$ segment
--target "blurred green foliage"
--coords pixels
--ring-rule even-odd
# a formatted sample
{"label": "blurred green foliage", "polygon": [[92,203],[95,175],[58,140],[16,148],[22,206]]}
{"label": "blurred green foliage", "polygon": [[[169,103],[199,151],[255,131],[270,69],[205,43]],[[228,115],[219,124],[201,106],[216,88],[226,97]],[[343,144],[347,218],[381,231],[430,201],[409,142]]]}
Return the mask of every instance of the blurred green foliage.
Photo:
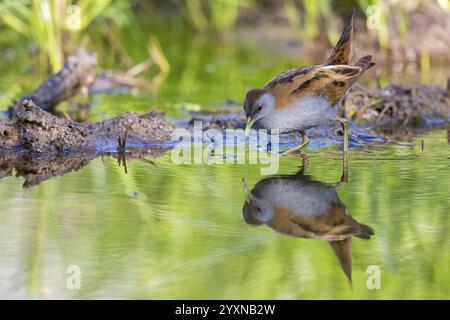
{"label": "blurred green foliage", "polygon": [[[337,15],[347,16],[354,7],[358,7],[367,20],[367,26],[377,35],[379,46],[383,49],[389,49],[389,30],[386,23],[388,19],[394,19],[397,33],[404,37],[408,36],[409,26],[408,15],[427,1],[421,0],[413,3],[383,0],[324,1],[306,0],[259,1],[253,0],[173,0],[163,1],[107,0],[92,1],[88,0],[73,1],[69,0],[3,0],[0,4],[0,22],[33,42],[40,51],[41,65],[45,66],[48,60],[51,71],[59,70],[64,60],[64,56],[71,46],[80,45],[82,36],[87,35],[92,36],[92,32],[102,25],[104,30],[115,29],[113,25],[123,28],[128,25],[138,29],[150,19],[160,21],[176,17],[183,26],[191,26],[199,32],[213,32],[223,35],[228,35],[239,19],[245,20],[249,13],[261,17],[267,16],[277,8],[284,12],[284,18],[305,39],[314,39],[321,36],[323,28],[330,44],[334,44],[338,39],[339,33],[335,20]],[[432,2],[443,10],[449,10],[449,2],[445,0],[435,0]]]}
{"label": "blurred green foliage", "polygon": [[51,71],[55,71],[60,69],[64,61],[64,45],[69,45],[64,40],[64,36],[69,37],[80,38],[90,25],[96,22],[107,19],[111,19],[123,25],[128,22],[130,18],[135,16],[129,11],[129,5],[127,0],[98,0],[94,1],[86,0],[80,0],[75,2],[64,0],[3,0],[0,4],[0,21],[7,26],[22,36],[32,41],[40,51],[41,65],[43,67],[47,66],[47,60]]}
{"label": "blurred green foliage", "polygon": [[253,4],[248,0],[239,1],[237,0],[212,0],[208,1],[196,0],[175,0],[175,2],[182,13],[184,13],[195,28],[201,31],[212,30],[223,32],[229,31],[234,25],[236,21],[238,12],[240,8],[248,7]]}

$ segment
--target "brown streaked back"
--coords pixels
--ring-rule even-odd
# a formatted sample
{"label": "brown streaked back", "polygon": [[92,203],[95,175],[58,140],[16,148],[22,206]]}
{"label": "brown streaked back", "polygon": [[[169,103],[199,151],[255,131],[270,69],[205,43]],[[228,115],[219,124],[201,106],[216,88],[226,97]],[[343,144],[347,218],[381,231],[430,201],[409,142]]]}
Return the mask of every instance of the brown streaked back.
{"label": "brown streaked back", "polygon": [[287,103],[292,102],[297,99],[310,95],[313,95],[327,98],[330,104],[334,106],[340,102],[345,96],[349,89],[366,70],[374,65],[371,61],[371,56],[369,55],[360,59],[354,66],[346,65],[333,65],[323,66],[316,68],[313,75],[308,79],[298,85],[287,98]]}
{"label": "brown streaked back", "polygon": [[266,85],[267,90],[275,96],[276,100],[276,109],[287,107],[293,103],[298,99],[311,95],[325,97],[329,102],[333,106],[340,102],[345,96],[348,90],[355,81],[369,68],[375,64],[371,62],[371,56],[365,56],[358,61],[355,66],[347,65],[321,65],[308,68],[308,72],[299,73],[295,76],[281,82]]}
{"label": "brown streaked back", "polygon": [[338,241],[351,236],[355,236],[360,238],[369,239],[373,233],[373,229],[366,225],[361,224],[345,212],[345,206],[339,203],[333,203],[328,209],[326,213],[311,216],[298,214],[291,209],[275,206],[273,219],[266,223],[271,227],[278,232],[298,237],[309,238],[316,238],[331,241]]}
{"label": "brown streaked back", "polygon": [[268,91],[275,97],[276,103],[275,109],[286,107],[287,97],[301,84],[305,82],[314,77],[317,69],[322,66],[318,65],[317,66],[313,66],[291,69],[281,74],[274,78],[263,87]]}

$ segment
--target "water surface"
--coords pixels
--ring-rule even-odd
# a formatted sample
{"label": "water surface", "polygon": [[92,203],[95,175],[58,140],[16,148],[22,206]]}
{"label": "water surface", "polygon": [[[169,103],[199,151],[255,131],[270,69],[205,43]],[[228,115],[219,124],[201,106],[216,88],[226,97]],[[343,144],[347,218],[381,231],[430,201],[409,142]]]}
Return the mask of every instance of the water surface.
{"label": "water surface", "polygon": [[[352,238],[353,291],[350,286],[335,254],[325,240],[296,238],[279,233],[265,225],[256,227],[245,223],[242,210],[245,198],[242,182],[244,176],[250,188],[261,179],[258,166],[218,165],[173,165],[169,154],[153,160],[156,166],[136,161],[128,162],[128,175],[113,158],[96,159],[80,171],[46,181],[31,189],[22,189],[22,178],[7,177],[0,181],[1,204],[0,227],[3,240],[0,246],[0,296],[10,298],[227,298],[259,299],[276,298],[299,299],[328,298],[448,298],[449,286],[450,242],[449,223],[450,153],[447,132],[443,130],[430,133],[414,140],[412,145],[391,145],[351,152],[348,183],[336,187],[338,196],[354,219],[374,229],[375,235],[369,240]],[[342,172],[338,151],[332,150],[311,153],[304,172],[320,183],[334,184],[340,180]],[[82,270],[82,289],[70,291],[66,287],[66,267],[77,264]],[[369,290],[366,285],[369,265],[378,265],[381,270],[381,290]],[[302,163],[301,159],[283,157],[280,164],[280,174],[291,175],[298,171]],[[426,146],[422,152],[421,138]]]}

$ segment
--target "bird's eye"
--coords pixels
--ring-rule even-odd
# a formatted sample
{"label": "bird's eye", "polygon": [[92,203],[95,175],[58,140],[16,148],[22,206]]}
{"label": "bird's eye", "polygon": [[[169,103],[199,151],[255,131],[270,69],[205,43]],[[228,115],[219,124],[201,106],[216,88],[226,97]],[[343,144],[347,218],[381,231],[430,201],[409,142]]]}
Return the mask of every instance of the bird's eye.
{"label": "bird's eye", "polygon": [[257,114],[258,113],[262,110],[262,106],[259,106],[256,110]]}

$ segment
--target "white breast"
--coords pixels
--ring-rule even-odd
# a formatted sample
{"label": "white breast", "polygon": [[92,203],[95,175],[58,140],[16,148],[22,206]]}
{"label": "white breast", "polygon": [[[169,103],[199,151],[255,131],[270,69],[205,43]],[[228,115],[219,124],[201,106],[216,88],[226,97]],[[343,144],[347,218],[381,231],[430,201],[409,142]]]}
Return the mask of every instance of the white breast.
{"label": "white breast", "polygon": [[259,120],[257,126],[270,129],[277,129],[281,132],[288,132],[304,130],[326,123],[335,118],[337,113],[337,108],[329,104],[328,100],[322,97],[312,96],[308,96],[296,100],[294,104],[285,108],[273,111],[270,116],[265,117]]}

